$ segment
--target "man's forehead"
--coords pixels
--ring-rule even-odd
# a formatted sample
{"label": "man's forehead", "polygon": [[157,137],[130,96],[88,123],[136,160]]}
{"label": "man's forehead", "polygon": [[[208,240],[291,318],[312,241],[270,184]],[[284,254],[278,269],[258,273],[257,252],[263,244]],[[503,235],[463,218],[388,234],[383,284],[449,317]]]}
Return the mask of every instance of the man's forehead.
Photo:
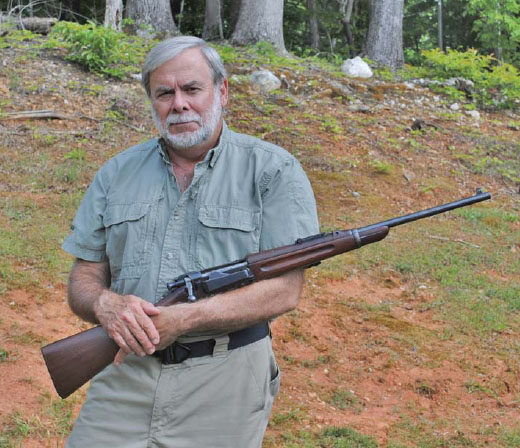
{"label": "man's forehead", "polygon": [[174,57],[166,61],[159,67],[152,71],[151,75],[158,74],[156,75],[166,74],[185,73],[194,72],[203,75],[210,74],[210,69],[207,61],[202,52],[199,48],[190,48],[183,51]]}

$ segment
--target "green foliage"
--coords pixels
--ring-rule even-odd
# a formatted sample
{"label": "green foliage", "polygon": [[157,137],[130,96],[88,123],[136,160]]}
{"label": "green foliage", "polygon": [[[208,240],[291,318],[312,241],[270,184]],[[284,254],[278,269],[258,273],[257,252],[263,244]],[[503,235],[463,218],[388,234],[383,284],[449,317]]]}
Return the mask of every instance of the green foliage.
{"label": "green foliage", "polygon": [[54,26],[47,46],[52,47],[57,44],[65,47],[68,52],[66,58],[78,63],[93,72],[122,79],[129,73],[138,72],[147,52],[155,42],[145,40],[135,37],[130,37],[123,33],[96,25],[91,22],[83,25],[70,22],[60,22]]}
{"label": "green foliage", "polygon": [[389,174],[392,170],[393,169],[392,165],[386,162],[381,161],[381,160],[376,159],[372,161],[371,160],[370,165],[374,171],[378,174]]}
{"label": "green foliage", "polygon": [[424,74],[440,79],[446,79],[454,77],[462,77],[473,81],[476,89],[472,93],[481,107],[514,107],[520,103],[520,75],[518,69],[509,63],[501,63],[492,56],[479,54],[474,48],[463,52],[448,49],[446,53],[437,49],[422,51],[427,70]]}
{"label": "green foliage", "polygon": [[331,427],[326,429],[321,433],[324,438],[324,443],[319,446],[334,448],[376,448],[379,446],[374,438],[360,434],[357,432],[347,427]]}
{"label": "green foliage", "polygon": [[468,5],[468,11],[478,15],[473,24],[473,28],[478,33],[482,46],[489,51],[494,52],[497,58],[512,61],[518,61],[517,49],[520,42],[520,5],[518,0],[502,0],[499,2],[496,0],[469,0]]}
{"label": "green foliage", "polygon": [[1,29],[5,34],[0,37],[0,49],[12,47],[22,47],[25,42],[33,40],[41,39],[40,35],[35,34],[28,30],[21,30],[11,29],[11,27],[4,24]]}
{"label": "green foliage", "polygon": [[8,361],[10,354],[6,349],[0,349],[0,362],[4,362]]}
{"label": "green foliage", "polygon": [[365,436],[348,427],[336,427],[332,426],[327,428],[316,434],[306,431],[299,431],[295,433],[287,433],[283,434],[284,444],[282,445],[286,448],[314,448],[318,447],[323,448],[378,448],[379,446],[375,439],[369,436]]}

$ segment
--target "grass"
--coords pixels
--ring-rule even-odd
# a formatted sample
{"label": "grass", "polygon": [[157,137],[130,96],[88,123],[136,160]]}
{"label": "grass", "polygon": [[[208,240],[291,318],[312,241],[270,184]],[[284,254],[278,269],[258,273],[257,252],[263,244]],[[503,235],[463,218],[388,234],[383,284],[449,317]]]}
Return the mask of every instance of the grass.
{"label": "grass", "polygon": [[0,292],[21,288],[29,288],[38,290],[50,284],[63,282],[63,276],[70,264],[70,260],[61,253],[60,249],[61,241],[67,231],[70,217],[74,214],[74,210],[78,203],[78,195],[63,195],[47,196],[43,198],[20,195],[9,197],[0,197],[0,226],[3,230],[0,234]]}
{"label": "grass", "polygon": [[71,430],[74,422],[73,411],[78,401],[78,394],[67,400],[52,398],[47,392],[40,397],[40,402],[42,409],[38,414],[27,416],[19,411],[15,411],[8,416],[3,427],[0,436],[0,448],[16,448],[25,446],[23,440],[30,436],[43,440],[53,440],[56,446],[61,446],[66,436]]}
{"label": "grass", "polygon": [[[281,437],[284,448],[378,448],[379,446],[374,438],[360,434],[360,433],[348,427],[329,427],[317,433],[309,431],[305,431],[285,432]],[[267,448],[280,445],[271,445],[269,440],[266,440],[266,444],[263,445]]]}
{"label": "grass", "polygon": [[[381,351],[386,362],[374,374],[385,376],[396,366],[437,367],[448,358],[463,368],[465,362],[448,350],[442,356],[428,347],[448,341],[458,347],[470,347],[485,359],[491,346],[494,355],[515,368],[520,360],[520,344],[515,337],[520,323],[519,200],[505,200],[503,195],[489,204],[473,206],[393,230],[386,240],[323,262],[312,274],[313,286],[306,288],[338,333],[352,331],[351,315],[359,318],[360,338],[366,338],[367,355]],[[230,106],[229,124],[237,130],[275,139],[297,156],[310,176],[317,199],[323,232],[364,225],[401,214],[400,208],[441,195],[456,195],[462,181],[468,184],[491,180],[515,186],[520,174],[516,134],[488,137],[483,126],[479,129],[456,127],[467,118],[462,113],[438,112],[443,131],[409,132],[410,122],[385,118],[384,108],[375,115],[350,114],[341,102],[302,94],[296,104],[285,90],[261,99],[240,90]],[[47,285],[63,285],[71,260],[59,249],[79,202],[97,167],[112,154],[146,137],[119,123],[125,117],[109,109],[113,85],[69,80],[64,88],[74,99],[85,98],[85,113],[104,118],[102,122],[88,122],[89,130],[80,135],[52,133],[52,122],[28,121],[15,143],[5,144],[0,153],[1,178],[0,207],[0,296],[18,288],[42,295]],[[402,403],[397,423],[389,425],[387,448],[422,447],[426,448],[482,446],[490,432],[497,447],[520,447],[520,427],[500,426],[485,431],[476,425],[469,432],[454,417],[442,416],[429,420],[409,403]],[[265,447],[340,447],[373,448],[379,446],[368,430],[364,435],[349,427],[320,428],[313,422],[306,403],[294,400],[273,412]],[[41,409],[33,415],[16,412],[6,417],[0,447],[23,447],[24,439],[39,440],[43,445],[61,441],[71,429],[73,409],[83,397],[62,401],[45,394],[40,397]],[[331,343],[330,353],[316,352],[303,359],[292,353],[281,358],[287,368],[308,373],[304,390],[318,390],[324,404],[344,416],[364,412],[365,402],[352,392],[341,376],[329,389],[310,378],[327,368],[333,378],[340,359]],[[217,46],[227,65],[251,71],[262,65],[301,76],[306,65],[317,62],[281,57],[266,46],[258,45],[243,49]],[[358,301],[323,297],[329,284],[340,281],[348,287],[348,278],[367,277],[373,285],[383,288],[388,272],[400,278],[410,295],[370,304],[368,289]],[[15,96],[32,97],[37,94],[50,104],[37,79],[24,80],[24,74],[0,68],[14,99],[0,99],[1,112],[14,110]],[[505,386],[484,381],[485,361],[473,360],[468,365],[468,380],[460,384],[470,397],[494,399]],[[316,341],[308,325],[310,314],[296,311],[284,317],[290,339],[303,346],[328,345],[329,341]],[[433,149],[436,157],[446,163],[447,178],[425,169],[403,189],[402,167],[406,158],[424,158],[426,164]],[[410,302],[415,313],[426,311],[444,324],[441,330],[433,331],[395,317],[395,310],[403,309],[404,302]],[[407,387],[422,399],[436,399],[441,393],[435,382],[424,380]],[[41,344],[44,337],[18,328],[8,341],[21,347]],[[30,44],[29,35],[9,34],[0,44],[25,49]],[[0,348],[0,363],[16,363],[18,348]],[[414,303],[423,285],[432,296],[427,303]],[[320,89],[322,79],[310,79],[307,87]],[[362,333],[376,327],[379,335],[371,339]],[[95,114],[86,110],[91,101],[99,106]],[[34,388],[36,382],[27,377],[23,380]],[[370,359],[359,375],[367,375]],[[502,118],[493,126],[504,126]],[[144,103],[137,95],[132,101]]]}

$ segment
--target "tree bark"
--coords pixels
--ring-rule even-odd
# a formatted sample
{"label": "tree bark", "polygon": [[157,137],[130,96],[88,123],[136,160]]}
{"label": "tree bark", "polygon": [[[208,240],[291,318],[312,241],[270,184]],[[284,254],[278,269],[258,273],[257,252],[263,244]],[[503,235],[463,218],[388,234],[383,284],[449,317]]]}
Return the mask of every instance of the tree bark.
{"label": "tree bark", "polygon": [[349,47],[349,51],[352,58],[355,56],[354,51],[354,41],[353,36],[351,31],[350,22],[352,14],[354,4],[355,0],[349,0],[343,1],[342,10],[344,15],[342,19],[343,30],[345,38]]}
{"label": "tree bark", "polygon": [[[151,27],[152,30],[159,34],[169,35],[178,34],[178,30],[175,24],[172,14],[169,0],[128,0],[127,5],[127,17],[134,20],[138,34],[154,34],[146,31],[146,26]],[[143,31],[142,25],[145,26]]]}
{"label": "tree bark", "polygon": [[105,28],[111,28],[121,32],[122,29],[122,22],[123,4],[122,0],[106,0],[106,4],[104,24]]}
{"label": "tree bark", "polygon": [[223,30],[221,16],[221,0],[206,0],[205,5],[205,18],[203,31],[202,36],[203,40],[208,40],[223,39]]}
{"label": "tree bark", "polygon": [[229,15],[231,33],[235,30],[238,19],[241,6],[241,0],[230,0]]}
{"label": "tree bark", "polygon": [[318,20],[316,12],[316,0],[307,0],[306,5],[307,7],[307,11],[309,15],[307,24],[308,28],[309,44],[312,49],[319,50],[319,35]]}
{"label": "tree bark", "polygon": [[271,43],[275,49],[281,52],[286,52],[283,34],[283,0],[242,0],[238,20],[231,41],[235,44],[242,45],[253,44],[262,41]]}
{"label": "tree bark", "polygon": [[404,59],[402,29],[404,4],[404,0],[370,0],[369,4],[370,10],[370,17],[368,35],[365,49],[367,57],[379,64],[395,68],[403,67]]}
{"label": "tree bark", "polygon": [[32,32],[47,35],[50,31],[52,26],[57,22],[57,18],[30,17],[12,17],[8,16],[0,15],[0,24],[6,22],[11,24],[17,29],[28,30]]}

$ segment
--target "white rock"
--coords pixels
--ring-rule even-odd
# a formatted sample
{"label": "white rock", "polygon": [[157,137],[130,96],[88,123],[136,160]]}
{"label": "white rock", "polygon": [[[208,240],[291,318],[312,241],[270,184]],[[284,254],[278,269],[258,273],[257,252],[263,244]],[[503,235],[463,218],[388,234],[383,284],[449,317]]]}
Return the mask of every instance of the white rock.
{"label": "white rock", "polygon": [[471,111],[466,111],[466,114],[475,119],[476,120],[480,120],[481,116],[479,112],[480,111],[474,110],[469,110]]}
{"label": "white rock", "polygon": [[460,110],[460,105],[457,103],[453,103],[450,107],[450,108],[452,111],[456,111]]}
{"label": "white rock", "polygon": [[359,56],[352,59],[348,59],[343,63],[341,67],[341,71],[350,77],[359,78],[370,78],[374,75],[372,71],[366,62],[362,60]]}
{"label": "white rock", "polygon": [[265,70],[256,71],[251,75],[250,80],[250,86],[255,90],[264,93],[280,88],[281,84],[281,80],[275,76],[272,72]]}

